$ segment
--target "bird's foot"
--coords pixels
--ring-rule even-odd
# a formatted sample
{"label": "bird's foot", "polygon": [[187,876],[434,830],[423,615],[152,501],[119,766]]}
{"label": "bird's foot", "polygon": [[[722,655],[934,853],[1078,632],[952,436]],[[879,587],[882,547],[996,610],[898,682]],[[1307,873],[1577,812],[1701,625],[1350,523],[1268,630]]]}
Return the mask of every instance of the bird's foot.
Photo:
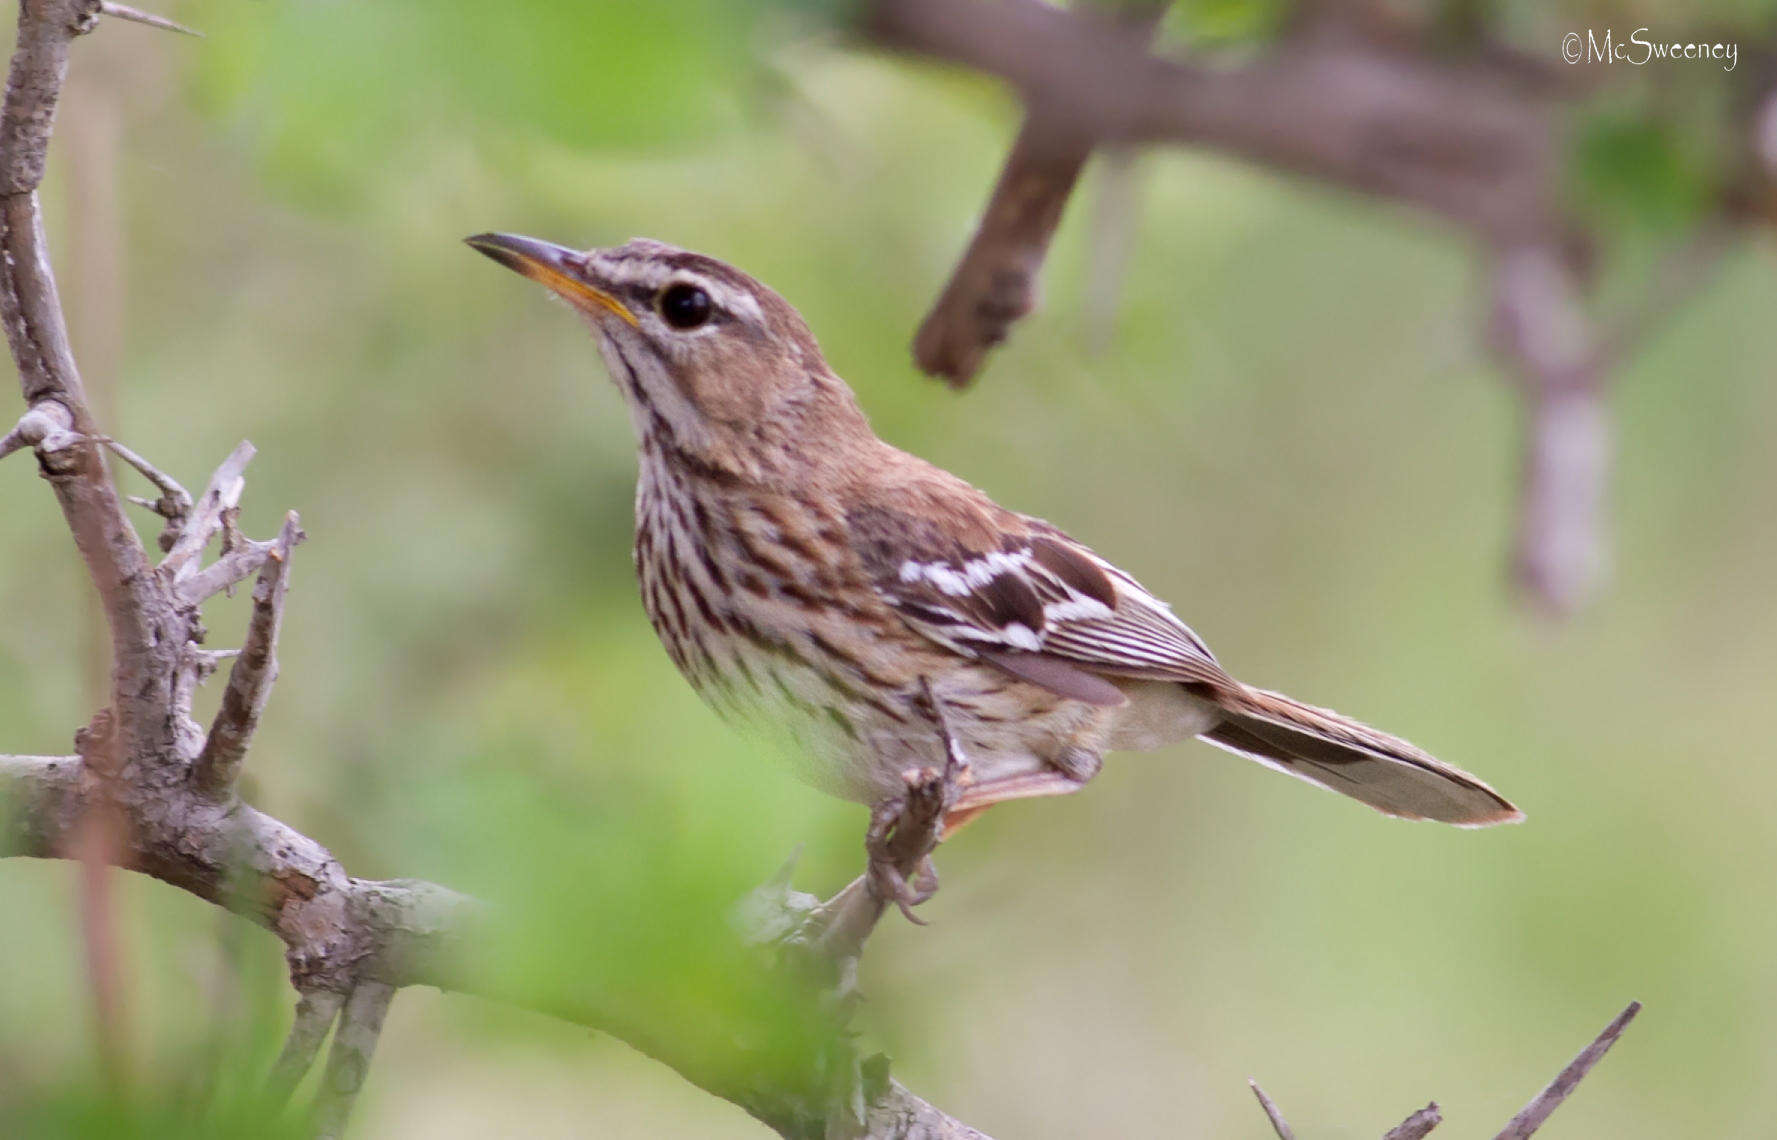
{"label": "bird's foot", "polygon": [[903,773],[906,792],[881,801],[873,811],[865,842],[868,864],[866,884],[877,901],[895,904],[910,921],[925,925],[911,910],[931,898],[939,887],[939,877],[930,855],[942,836],[945,817],[957,800],[956,765],[948,764],[943,768],[910,769]]}
{"label": "bird's foot", "polygon": [[764,940],[795,949],[836,966],[842,1004],[855,997],[855,970],[862,946],[889,903],[895,904],[910,921],[925,925],[911,910],[935,895],[940,881],[930,855],[943,837],[969,779],[969,764],[928,679],[921,682],[923,695],[944,750],[942,765],[906,769],[902,774],[903,789],[874,805],[865,838],[866,872],[829,900],[818,903],[788,887],[794,860],[748,902],[753,912],[746,925]]}
{"label": "bird's foot", "polygon": [[945,835],[945,822],[969,777],[969,762],[929,678],[921,677],[922,697],[944,750],[942,766],[906,769],[902,774],[905,790],[878,803],[873,810],[865,844],[868,861],[865,882],[872,896],[881,903],[893,902],[912,923],[925,925],[911,910],[936,895],[940,882],[930,854]]}

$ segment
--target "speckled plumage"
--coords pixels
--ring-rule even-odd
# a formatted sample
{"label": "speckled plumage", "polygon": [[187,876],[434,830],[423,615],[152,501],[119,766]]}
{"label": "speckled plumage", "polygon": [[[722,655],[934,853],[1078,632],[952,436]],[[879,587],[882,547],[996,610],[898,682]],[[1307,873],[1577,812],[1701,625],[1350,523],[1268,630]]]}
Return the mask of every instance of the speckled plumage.
{"label": "speckled plumage", "polygon": [[585,254],[502,234],[470,243],[558,292],[591,320],[609,371],[628,404],[640,451],[635,558],[645,609],[677,667],[723,713],[793,736],[808,779],[833,793],[870,803],[897,793],[906,769],[942,764],[945,741],[922,695],[928,683],[970,765],[958,811],[966,814],[1003,799],[1072,792],[1092,776],[1105,750],[1156,748],[1193,735],[1399,816],[1481,825],[1520,818],[1515,808],[1477,779],[1356,721],[1239,683],[1223,670],[1202,640],[1134,579],[1047,523],[1004,509],[964,481],[879,440],[794,309],[759,282],[716,260],[646,240]]}

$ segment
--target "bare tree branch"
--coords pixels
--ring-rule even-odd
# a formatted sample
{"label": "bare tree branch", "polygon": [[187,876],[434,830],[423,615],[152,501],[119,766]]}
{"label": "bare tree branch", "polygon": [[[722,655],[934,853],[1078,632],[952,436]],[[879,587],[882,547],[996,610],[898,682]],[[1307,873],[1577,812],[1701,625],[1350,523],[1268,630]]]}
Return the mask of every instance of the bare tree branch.
{"label": "bare tree branch", "polygon": [[164,508],[153,504],[149,504],[171,522],[181,519],[192,510],[194,504],[189,492],[170,475],[162,471],[148,460],[117,440],[107,437],[99,437],[97,441],[122,459],[152,483],[162,494],[168,505]]}
{"label": "bare tree branch", "polygon": [[37,195],[72,40],[92,28],[100,13],[96,0],[30,0],[20,5],[19,31],[0,118],[0,314],[28,407],[54,400],[68,411],[76,441],[52,448],[47,441],[36,446],[40,467],[51,484],[103,604],[115,651],[112,690],[119,747],[168,743],[174,728],[153,710],[166,707],[172,671],[169,667],[185,639],[161,606],[144,551],[107,471],[73,357],[48,255]]}
{"label": "bare tree branch", "polygon": [[1275,1132],[1279,1140],[1295,1140],[1293,1131],[1287,1123],[1275,1103],[1255,1080],[1249,1078],[1249,1085]]}
{"label": "bare tree branch", "polygon": [[1610,462],[1610,436],[1597,331],[1587,310],[1570,256],[1549,244],[1532,244],[1503,250],[1495,270],[1492,330],[1494,347],[1519,381],[1528,417],[1517,530],[1512,557],[1513,576],[1526,595],[1558,615],[1571,612],[1591,596],[1604,572],[1604,506]]}
{"label": "bare tree branch", "polygon": [[[979,370],[986,354],[1034,304],[1036,274],[1084,158],[1094,146],[1144,143],[1204,146],[1263,166],[1422,208],[1468,232],[1482,250],[1501,251],[1494,306],[1516,310],[1520,325],[1584,322],[1587,346],[1575,360],[1553,364],[1535,349],[1541,333],[1508,343],[1502,354],[1522,381],[1528,437],[1512,566],[1515,584],[1547,613],[1566,614],[1592,595],[1605,567],[1603,506],[1609,473],[1610,431],[1603,395],[1609,371],[1645,337],[1649,312],[1636,312],[1608,338],[1592,331],[1569,265],[1589,234],[1568,205],[1564,136],[1587,85],[1548,61],[1513,52],[1471,34],[1466,52],[1453,55],[1431,26],[1377,25],[1371,4],[1306,4],[1283,34],[1249,58],[1226,61],[1167,56],[1112,22],[1036,0],[870,0],[858,21],[865,34],[882,46],[952,62],[1007,81],[1026,104],[1026,121],[972,243],[914,340],[918,366],[961,387]],[[1692,293],[1740,223],[1759,215],[1747,202],[1770,200],[1769,188],[1723,187],[1714,217],[1671,267],[1645,307],[1656,314]],[[1764,103],[1740,130],[1750,178],[1771,178],[1777,102],[1760,93]],[[1525,287],[1519,263],[1553,252],[1561,267],[1550,309],[1527,308],[1509,297]]]}
{"label": "bare tree branch", "polygon": [[[272,1083],[291,1088],[309,1068],[336,1013],[339,1026],[325,1075],[319,1122],[330,1133],[342,1126],[371,1058],[378,1029],[395,988],[430,984],[518,1002],[623,1036],[711,1092],[733,1100],[788,1137],[821,1137],[831,1121],[854,1116],[874,1138],[980,1136],[892,1082],[881,1068],[833,1061],[851,1048],[836,1030],[805,1055],[784,1051],[768,1025],[718,1033],[705,1026],[651,1024],[628,993],[595,992],[566,999],[519,988],[497,968],[499,939],[509,936],[485,906],[430,882],[355,880],[318,842],[242,802],[230,791],[273,677],[289,552],[299,537],[294,514],[272,543],[246,543],[231,536],[252,446],[244,443],[225,460],[182,522],[159,569],[151,567],[109,474],[72,356],[47,254],[36,195],[72,40],[92,27],[102,9],[97,0],[24,0],[0,128],[0,309],[29,411],[3,442],[7,451],[31,446],[57,497],[105,609],[112,633],[112,703],[76,736],[76,756],[0,756],[0,856],[74,857],[85,822],[112,811],[123,823],[103,857],[250,918],[284,941],[291,980],[303,1000]],[[191,692],[221,656],[203,648],[198,602],[256,569],[260,572],[249,630],[208,740],[189,720]],[[219,530],[230,536],[216,565],[199,569],[201,554]],[[828,1075],[841,1069],[868,1079],[833,1083]],[[758,963],[736,959],[736,975],[759,971]],[[135,455],[145,473],[160,469]]]}
{"label": "bare tree branch", "polygon": [[164,17],[109,0],[102,0],[100,7],[104,15],[155,28],[203,39],[203,33]]}
{"label": "bare tree branch", "polygon": [[275,543],[242,540],[201,570],[196,571],[174,584],[176,596],[183,604],[195,606],[224,591],[231,593],[234,587],[263,568],[272,556]]}
{"label": "bare tree branch", "polygon": [[237,777],[277,675],[276,647],[288,584],[288,563],[293,546],[302,539],[297,512],[288,512],[280,535],[269,545],[252,598],[253,608],[243,647],[234,662],[222,700],[204,746],[192,766],[191,781],[198,793],[214,797],[226,794]]}
{"label": "bare tree branch", "polygon": [[[1034,99],[971,241],[914,339],[913,354],[918,367],[960,389],[978,373],[988,350],[1005,340],[1010,325],[1036,308],[1040,271],[1061,216],[1094,146],[1094,137],[1062,124],[1067,112],[1050,113]],[[1143,51],[1171,0],[1141,0],[1102,22],[1105,34],[1126,40],[1131,50]]]}
{"label": "bare tree branch", "polygon": [[281,1103],[287,1101],[312,1067],[344,1004],[345,995],[330,990],[315,990],[302,993],[298,1000],[292,1025],[284,1046],[267,1079],[267,1088],[274,1099]]}
{"label": "bare tree branch", "polygon": [[222,526],[225,513],[237,508],[245,485],[244,472],[257,451],[250,441],[243,440],[217,468],[161,563],[161,570],[179,579],[193,572],[192,565]]}
{"label": "bare tree branch", "polygon": [[1384,1136],[1383,1140],[1422,1140],[1442,1122],[1441,1110],[1437,1104],[1433,1102],[1409,1115],[1401,1124],[1392,1129]]}
{"label": "bare tree branch", "polygon": [[1631,1002],[1550,1084],[1519,1112],[1494,1140],[1527,1140],[1567,1098],[1584,1078],[1612,1047],[1641,1009],[1640,1002]]}
{"label": "bare tree branch", "polygon": [[[626,994],[589,992],[569,1004],[520,989],[500,969],[496,949],[508,935],[494,912],[471,899],[433,884],[411,880],[371,881],[350,878],[324,847],[284,824],[242,803],[218,804],[184,790],[134,789],[126,794],[144,801],[130,815],[137,825],[124,858],[129,866],[245,916],[284,939],[293,982],[304,995],[347,994],[367,981],[393,986],[428,985],[522,1005],[619,1036],[668,1065],[705,1090],[733,1101],[787,1137],[821,1137],[828,1120],[827,1078],[814,1076],[818,1066],[831,1067],[831,1056],[808,1056],[801,1075],[759,1062],[744,1040],[712,1039],[707,1026],[636,1023]],[[0,856],[63,857],[92,794],[79,757],[0,756]],[[933,1136],[973,1138],[982,1136],[886,1077],[863,1084],[865,1136],[887,1140]],[[313,1060],[326,1027],[329,998],[316,997],[273,1072],[277,1088],[293,1087]],[[737,956],[735,972],[755,971],[760,966]],[[827,1091],[811,1100],[810,1087]]]}
{"label": "bare tree branch", "polygon": [[321,1094],[317,1099],[314,1112],[317,1140],[339,1140],[352,1107],[368,1073],[387,1012],[395,993],[395,987],[379,982],[361,982],[350,994],[338,1019],[324,1074]]}
{"label": "bare tree branch", "polygon": [[922,370],[961,389],[977,374],[988,351],[1005,340],[1010,326],[1036,307],[1038,277],[1048,247],[1075,184],[1092,150],[1090,141],[1060,134],[1032,117],[1020,132],[969,246],[913,339],[914,360]]}
{"label": "bare tree branch", "polygon": [[[1618,1039],[1641,1008],[1639,1002],[1632,1002],[1583,1051],[1496,1136],[1493,1140],[1528,1140],[1571,1093]],[[1411,1114],[1384,1136],[1383,1140],[1422,1140],[1442,1122],[1441,1110],[1435,1101]],[[1275,1104],[1256,1082],[1249,1080],[1249,1084],[1277,1134],[1280,1140],[1293,1140],[1293,1134]]]}
{"label": "bare tree branch", "polygon": [[946,60],[1004,79],[1063,128],[1098,141],[1200,144],[1272,167],[1313,175],[1330,183],[1413,203],[1498,239],[1560,228],[1559,92],[1546,83],[1527,82],[1522,66],[1487,54],[1465,59],[1416,53],[1357,35],[1312,34],[1289,37],[1249,63],[1214,66],[1152,54],[1125,32],[1033,0],[873,0],[861,20],[866,33],[883,45]]}

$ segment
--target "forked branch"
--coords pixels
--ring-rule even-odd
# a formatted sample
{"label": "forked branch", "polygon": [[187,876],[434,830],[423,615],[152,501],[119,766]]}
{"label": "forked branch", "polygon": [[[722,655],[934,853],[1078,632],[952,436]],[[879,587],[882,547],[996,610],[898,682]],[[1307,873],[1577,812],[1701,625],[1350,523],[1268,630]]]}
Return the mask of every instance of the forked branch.
{"label": "forked branch", "polygon": [[333,990],[318,989],[302,993],[297,1003],[290,1032],[267,1080],[268,1089],[275,1103],[286,1102],[312,1067],[345,1002],[345,995]]}
{"label": "forked branch", "polygon": [[[1096,146],[1197,146],[1338,188],[1412,205],[1453,225],[1499,262],[1493,309],[1514,308],[1542,329],[1500,347],[1500,359],[1519,382],[1527,423],[1512,576],[1522,595],[1554,615],[1572,611],[1593,593],[1605,563],[1604,502],[1610,464],[1608,377],[1648,323],[1633,319],[1611,340],[1593,330],[1574,266],[1604,236],[1570,205],[1567,130],[1593,88],[1553,61],[1509,50],[1475,31],[1465,52],[1453,53],[1433,22],[1381,17],[1377,5],[1303,3],[1273,41],[1236,60],[1148,49],[1147,38],[1079,3],[1069,10],[1040,0],[870,0],[859,19],[865,34],[884,47],[946,61],[1004,80],[1025,104],[1024,122],[967,249],[914,338],[917,366],[959,388],[969,384],[1014,323],[1035,308],[1041,264],[1081,168]],[[1658,308],[1687,297],[1741,224],[1762,214],[1746,202],[1772,200],[1771,131],[1777,100],[1758,90],[1765,110],[1751,122],[1732,121],[1747,178],[1767,180],[1754,191],[1738,183],[1724,187],[1677,270],[1659,272]],[[1546,306],[1526,309],[1513,301],[1527,256],[1554,258],[1561,280]],[[1578,323],[1585,341],[1577,357],[1550,365],[1541,335]]]}
{"label": "forked branch", "polygon": [[[96,0],[24,0],[0,127],[0,311],[21,380],[28,412],[0,441],[0,454],[31,448],[55,492],[109,620],[112,636],[113,700],[77,738],[78,756],[0,756],[0,856],[72,857],[83,822],[100,804],[125,822],[129,840],[107,856],[249,918],[282,938],[293,985],[301,996],[288,1042],[269,1079],[274,1091],[286,1096],[313,1066],[330,1029],[334,1033],[313,1115],[323,1135],[338,1135],[362,1084],[395,990],[420,983],[530,1003],[488,960],[502,933],[487,907],[430,882],[355,880],[320,843],[238,800],[234,787],[274,680],[291,551],[302,536],[293,513],[272,542],[250,542],[233,531],[252,445],[236,447],[194,502],[162,469],[98,431],[81,388],[56,294],[36,196],[73,38],[92,29],[102,12],[132,19],[142,14]],[[788,1137],[822,1136],[831,1120],[854,1120],[869,1137],[979,1137],[873,1068],[870,1081],[833,1086],[820,1074],[833,1057],[827,1048],[806,1056],[800,1073],[764,1068],[741,1033],[712,1042],[695,1025],[644,1025],[609,1017],[619,995],[593,992],[546,1011],[627,1036],[707,1090],[738,1102]],[[216,720],[205,735],[189,720],[192,692],[226,654],[202,648],[201,603],[256,573],[253,611]],[[162,495],[148,505],[167,520],[165,560],[152,567],[106,468],[107,446],[153,481]],[[222,533],[221,556],[204,567],[203,552]],[[807,1091],[846,1096],[843,1112]],[[735,962],[736,973],[759,967],[749,959]]]}

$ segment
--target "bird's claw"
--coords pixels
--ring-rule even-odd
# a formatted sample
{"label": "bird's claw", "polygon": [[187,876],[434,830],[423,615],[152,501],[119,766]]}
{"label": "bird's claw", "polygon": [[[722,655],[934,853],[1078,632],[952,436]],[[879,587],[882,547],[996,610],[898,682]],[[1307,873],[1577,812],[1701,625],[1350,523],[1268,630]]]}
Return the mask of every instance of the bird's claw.
{"label": "bird's claw", "polygon": [[867,882],[873,894],[882,901],[893,903],[910,921],[925,925],[911,910],[931,898],[939,888],[939,877],[929,854],[941,838],[944,820],[957,798],[959,767],[949,762],[943,768],[927,767],[903,772],[906,792],[882,801],[873,811],[865,843],[868,860]]}
{"label": "bird's claw", "polygon": [[911,908],[921,905],[937,893],[939,882],[936,867],[928,856],[922,859],[911,880],[902,874],[892,862],[873,859],[870,864],[870,888],[877,896],[887,902],[893,902],[907,919],[917,925],[929,925],[926,921],[915,914]]}

